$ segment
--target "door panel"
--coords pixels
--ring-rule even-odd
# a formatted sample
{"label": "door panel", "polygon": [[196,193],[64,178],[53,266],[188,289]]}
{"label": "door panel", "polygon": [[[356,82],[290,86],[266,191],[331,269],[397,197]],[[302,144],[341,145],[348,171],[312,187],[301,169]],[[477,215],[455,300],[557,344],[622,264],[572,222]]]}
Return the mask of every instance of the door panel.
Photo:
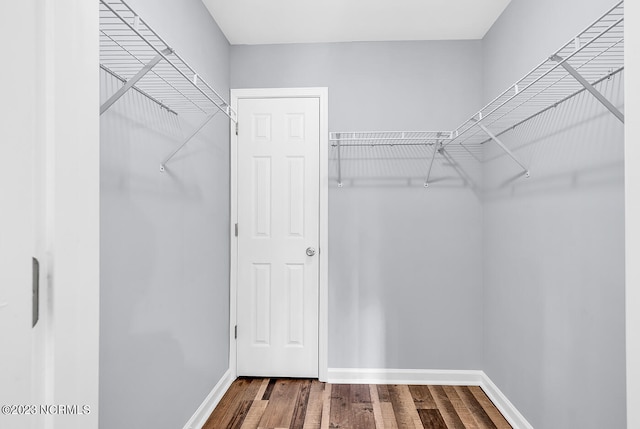
{"label": "door panel", "polygon": [[[3,87],[3,104],[0,114],[3,119],[0,128],[0,159],[4,160],[0,173],[0,404],[4,406],[33,404],[34,400],[32,371],[33,347],[32,257],[35,253],[34,219],[36,146],[38,133],[34,116],[38,109],[39,98],[35,90],[38,80],[37,64],[39,48],[36,29],[38,10],[35,2],[18,2],[10,13],[0,14],[0,32],[5,40],[13,40],[7,47],[6,53],[18,67],[2,67],[2,82],[14,82]],[[35,424],[37,416],[21,415],[18,409],[9,409],[10,413],[0,412],[0,428],[25,429]]]}
{"label": "door panel", "polygon": [[319,98],[279,98],[275,99],[240,99],[238,105],[238,285],[238,326],[237,359],[238,375],[257,376],[318,377],[318,255],[307,256],[307,248],[317,249],[319,241]]}

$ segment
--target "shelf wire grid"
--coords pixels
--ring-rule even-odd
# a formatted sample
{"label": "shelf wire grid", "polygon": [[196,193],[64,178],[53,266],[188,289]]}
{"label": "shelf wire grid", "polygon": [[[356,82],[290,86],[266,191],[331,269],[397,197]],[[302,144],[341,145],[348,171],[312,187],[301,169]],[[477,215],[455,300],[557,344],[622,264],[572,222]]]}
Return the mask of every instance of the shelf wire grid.
{"label": "shelf wire grid", "polygon": [[337,146],[338,142],[342,146],[387,146],[430,145],[451,138],[451,131],[367,131],[363,132],[330,132],[330,141],[332,146]]}
{"label": "shelf wire grid", "polygon": [[452,131],[376,131],[350,132],[331,132],[329,137],[331,149],[330,159],[334,169],[332,175],[340,182],[357,182],[383,180],[393,180],[412,183],[423,186],[430,170],[431,160],[435,159],[430,176],[432,182],[455,179],[459,180],[459,173],[462,169],[467,177],[478,175],[477,168],[482,155],[482,147],[471,148],[455,145],[446,149],[446,153],[437,153],[434,159],[434,154],[452,135]]}
{"label": "shelf wire grid", "polygon": [[[365,147],[378,148],[377,153],[382,153],[380,148],[387,148],[411,146],[436,146],[441,143],[444,147],[452,139],[453,133],[450,131],[366,131],[362,132],[331,132],[329,137],[331,148],[339,148],[343,151],[349,148]],[[463,158],[469,158],[477,161],[481,161],[483,154],[482,147],[463,146],[459,148],[454,146],[446,148],[449,152]],[[394,152],[388,151],[383,152],[389,154]]]}
{"label": "shelf wire grid", "polygon": [[160,55],[162,59],[133,86],[166,108],[178,113],[202,113],[209,115],[219,110],[236,122],[236,114],[225,99],[221,96],[205,81],[150,27],[123,0],[100,0],[100,63],[102,68],[113,75],[127,81],[133,77],[146,65]]}
{"label": "shelf wire grid", "polygon": [[498,136],[587,90],[561,66],[563,61],[578,71],[588,82],[594,86],[620,72],[624,69],[624,2],[621,1],[572,40],[567,43],[547,59],[484,107],[455,130],[451,140],[446,142],[445,146],[457,143],[470,148],[483,144],[491,140],[478,124],[482,124]]}

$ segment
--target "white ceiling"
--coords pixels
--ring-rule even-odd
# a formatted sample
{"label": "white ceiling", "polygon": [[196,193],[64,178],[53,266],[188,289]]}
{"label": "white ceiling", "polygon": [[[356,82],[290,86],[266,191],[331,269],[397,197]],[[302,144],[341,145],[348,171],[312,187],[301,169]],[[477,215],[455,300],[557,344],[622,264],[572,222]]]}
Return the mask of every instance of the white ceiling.
{"label": "white ceiling", "polygon": [[209,10],[231,44],[255,44],[406,40],[444,40],[481,39],[508,5],[511,0],[202,0]]}

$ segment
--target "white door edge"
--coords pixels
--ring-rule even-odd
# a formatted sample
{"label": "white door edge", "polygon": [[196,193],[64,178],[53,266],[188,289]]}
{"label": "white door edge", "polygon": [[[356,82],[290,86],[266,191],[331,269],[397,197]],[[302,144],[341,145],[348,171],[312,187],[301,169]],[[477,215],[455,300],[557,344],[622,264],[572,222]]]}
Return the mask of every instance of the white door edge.
{"label": "white door edge", "polygon": [[[318,98],[320,103],[320,176],[319,251],[319,282],[318,341],[318,372],[320,381],[326,381],[328,376],[328,189],[329,185],[328,156],[329,135],[328,128],[328,87],[315,87],[313,88],[271,88],[231,89],[231,107],[237,111],[239,99],[248,98]],[[238,197],[237,166],[237,146],[236,125],[231,120],[230,125],[230,274],[230,289],[229,358],[229,368],[234,377],[237,377],[235,328],[237,321],[237,287],[238,243],[235,234],[235,225],[238,219],[237,204]]]}

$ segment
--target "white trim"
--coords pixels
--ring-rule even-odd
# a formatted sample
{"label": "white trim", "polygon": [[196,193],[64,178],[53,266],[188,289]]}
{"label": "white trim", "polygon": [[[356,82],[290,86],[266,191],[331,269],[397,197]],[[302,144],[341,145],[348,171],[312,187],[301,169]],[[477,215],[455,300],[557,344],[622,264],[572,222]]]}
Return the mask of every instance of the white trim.
{"label": "white trim", "polygon": [[[319,381],[326,381],[328,376],[328,245],[328,192],[329,186],[328,153],[329,143],[328,120],[328,88],[323,87],[315,88],[275,88],[231,89],[231,108],[238,112],[238,99],[251,98],[319,98],[320,104],[320,155],[319,159],[320,175],[320,183],[319,244],[319,298],[318,367]],[[230,143],[230,183],[231,187],[230,194],[231,202],[230,221],[230,328],[229,365],[233,375],[237,375],[236,358],[236,342],[234,336],[234,328],[236,324],[237,296],[237,239],[235,235],[235,223],[237,223],[237,139],[235,132],[235,123],[231,122]]]}
{"label": "white trim", "polygon": [[229,369],[222,377],[212,390],[185,425],[183,429],[201,429],[209,418],[213,411],[229,388],[235,379],[236,377],[232,375],[231,369]]}
{"label": "white trim", "polygon": [[482,373],[483,379],[480,386],[499,411],[500,411],[514,429],[533,429],[533,427],[492,381],[483,371]]}
{"label": "white trim", "polygon": [[335,384],[395,384],[418,385],[480,386],[490,399],[511,425],[515,429],[533,429],[533,427],[482,370],[436,370],[414,369],[372,369],[350,368],[328,368],[328,382]]}
{"label": "white trim", "polygon": [[328,383],[353,384],[394,384],[423,385],[427,384],[446,385],[470,385],[479,386],[482,384],[484,373],[479,370],[436,370],[414,369],[372,369],[350,368],[328,368]]}
{"label": "white trim", "polygon": [[625,122],[625,212],[626,302],[626,380],[627,428],[635,429],[640,427],[640,407],[636,404],[640,403],[640,314],[637,310],[640,306],[640,267],[637,262],[640,254],[640,149],[637,144],[640,138],[640,126],[635,118],[640,116],[640,83],[636,77],[640,69],[640,52],[638,48],[640,41],[640,3],[631,1],[625,3],[625,80],[624,84],[625,114],[627,118],[634,118]]}
{"label": "white trim", "polygon": [[[70,0],[48,0],[43,6],[43,33],[52,39],[44,44],[45,56],[42,62],[48,76],[44,83],[44,143],[46,147],[46,181],[46,239],[47,253],[44,265],[47,274],[48,302],[41,301],[41,306],[48,306],[42,321],[46,331],[45,360],[45,399],[48,404],[81,404],[90,406],[90,414],[75,418],[61,414],[45,415],[45,427],[72,429],[97,428],[99,423],[100,277],[100,121],[97,107],[99,103],[99,51],[98,47],[99,3]],[[73,25],[69,25],[69,17],[73,17]]]}

